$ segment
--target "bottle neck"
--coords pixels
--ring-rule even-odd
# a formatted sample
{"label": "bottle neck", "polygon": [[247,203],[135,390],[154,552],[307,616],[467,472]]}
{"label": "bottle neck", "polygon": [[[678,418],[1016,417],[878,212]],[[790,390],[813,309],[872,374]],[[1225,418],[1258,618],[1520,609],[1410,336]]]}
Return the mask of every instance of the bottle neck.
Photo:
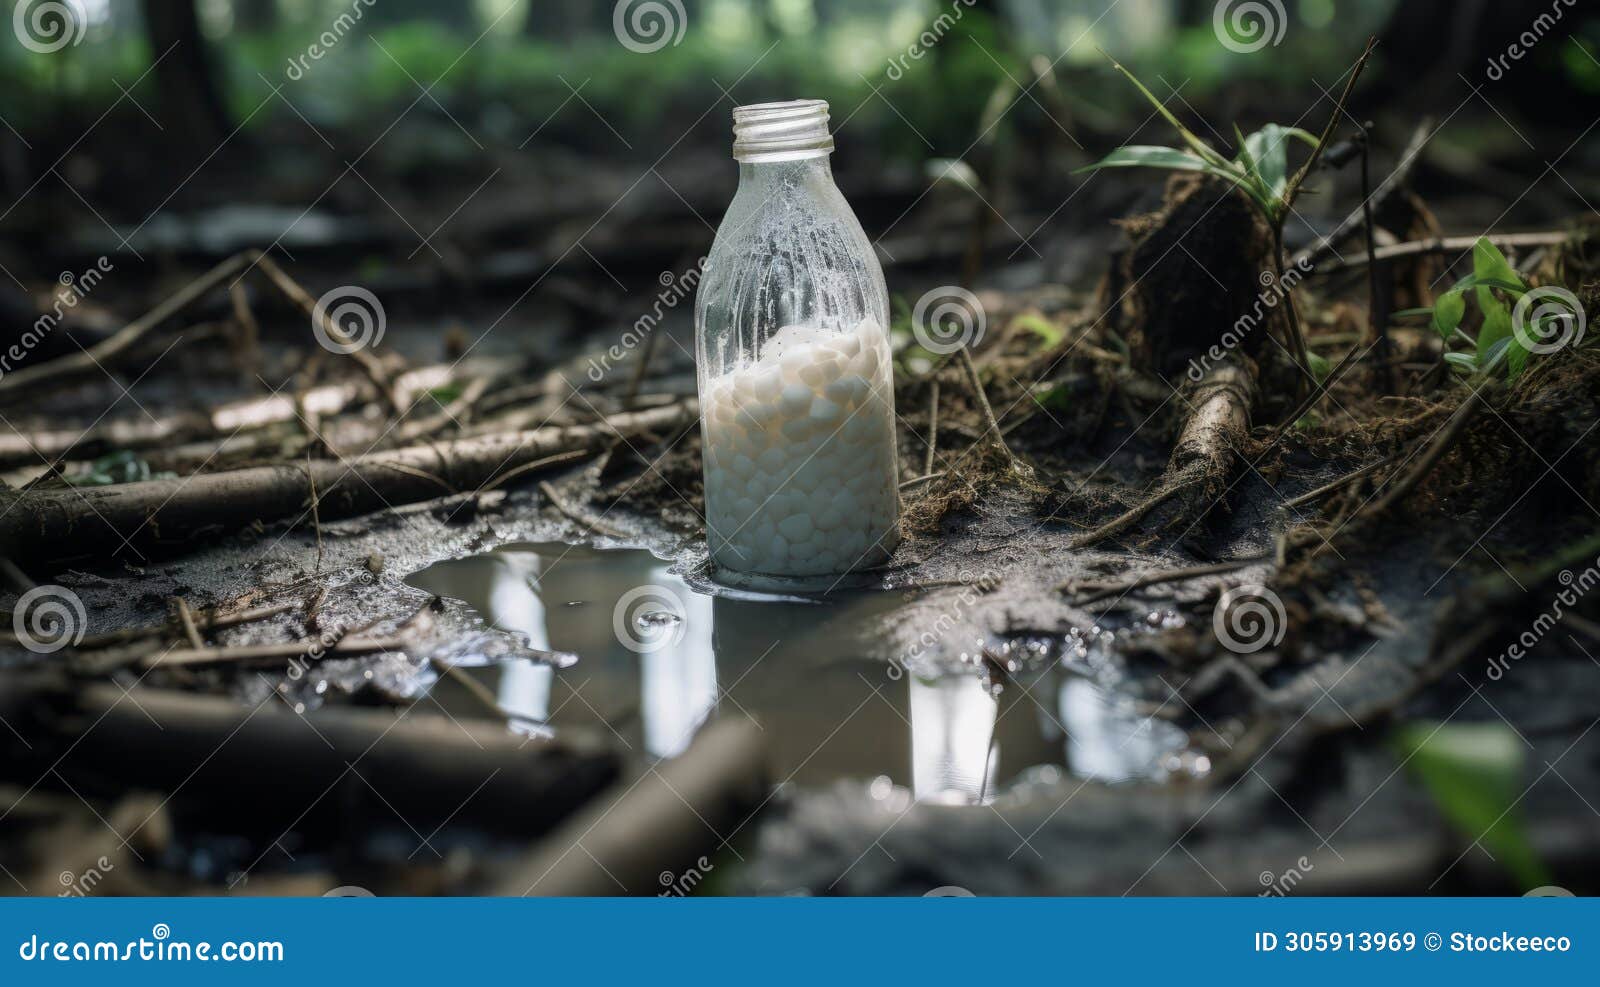
{"label": "bottle neck", "polygon": [[758,164],[781,163],[825,159],[834,147],[828,128],[828,103],[820,100],[796,100],[786,102],[757,104],[735,108],[733,156],[741,165]]}
{"label": "bottle neck", "polygon": [[740,190],[748,188],[787,186],[812,186],[822,183],[832,185],[832,179],[830,158],[825,152],[810,157],[779,160],[739,161]]}

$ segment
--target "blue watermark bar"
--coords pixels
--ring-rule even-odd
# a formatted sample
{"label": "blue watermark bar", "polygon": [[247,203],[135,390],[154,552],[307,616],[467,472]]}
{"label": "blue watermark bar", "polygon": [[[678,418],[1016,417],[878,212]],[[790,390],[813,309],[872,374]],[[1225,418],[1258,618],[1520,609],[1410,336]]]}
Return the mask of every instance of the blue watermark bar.
{"label": "blue watermark bar", "polygon": [[354,899],[11,899],[0,902],[0,984],[135,983],[330,983],[349,976],[367,985],[502,975],[539,983],[640,983],[661,979],[716,983],[843,983],[888,976],[925,978],[926,983],[992,983],[1014,975],[1038,975],[1050,984],[1104,975],[1115,982],[1256,983],[1268,976],[1299,984],[1392,982],[1465,984],[1534,977],[1540,982],[1593,983],[1600,905],[1587,898],[1447,899],[1004,899],[961,897],[901,899]]}

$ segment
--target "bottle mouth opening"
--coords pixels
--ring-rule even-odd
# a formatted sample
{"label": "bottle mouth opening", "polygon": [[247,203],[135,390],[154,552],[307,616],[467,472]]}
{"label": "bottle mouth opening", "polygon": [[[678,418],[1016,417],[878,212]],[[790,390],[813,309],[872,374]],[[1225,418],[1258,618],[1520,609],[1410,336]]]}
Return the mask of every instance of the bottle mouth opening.
{"label": "bottle mouth opening", "polygon": [[828,129],[829,114],[827,101],[802,99],[740,106],[733,110],[734,132],[733,157],[740,162],[794,160],[825,155],[833,150],[833,141]]}

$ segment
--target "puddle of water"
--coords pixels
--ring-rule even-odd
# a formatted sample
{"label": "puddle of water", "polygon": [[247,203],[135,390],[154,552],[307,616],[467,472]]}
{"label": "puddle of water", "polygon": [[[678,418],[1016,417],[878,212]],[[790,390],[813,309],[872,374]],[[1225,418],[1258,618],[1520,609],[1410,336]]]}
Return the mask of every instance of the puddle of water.
{"label": "puddle of water", "polygon": [[[1013,672],[1017,685],[994,691],[979,667],[930,676],[903,669],[896,660],[927,626],[900,592],[854,592],[819,602],[788,598],[710,595],[697,591],[647,551],[594,549],[557,544],[523,544],[431,566],[407,578],[418,589],[467,602],[495,627],[520,637],[528,647],[580,656],[566,665],[471,651],[452,657],[530,731],[578,727],[612,731],[631,752],[656,760],[681,753],[714,710],[754,717],[763,730],[777,779],[802,785],[823,784],[839,778],[869,779],[906,788],[918,799],[968,804],[990,799],[1016,781],[1062,771],[1111,781],[1163,777],[1185,737],[1171,724],[1141,715],[1127,702],[1054,659]],[[445,678],[433,695],[453,713],[480,714],[466,688]]]}

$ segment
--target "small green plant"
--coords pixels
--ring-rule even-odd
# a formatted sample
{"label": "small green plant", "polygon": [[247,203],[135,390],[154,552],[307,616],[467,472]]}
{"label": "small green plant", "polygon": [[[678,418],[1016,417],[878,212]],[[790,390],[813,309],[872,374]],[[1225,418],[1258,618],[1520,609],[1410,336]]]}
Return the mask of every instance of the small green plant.
{"label": "small green plant", "polygon": [[169,479],[177,477],[175,473],[168,471],[153,471],[147,462],[131,450],[123,450],[98,457],[84,471],[62,477],[66,483],[73,486],[97,486],[136,482],[154,479]]}
{"label": "small green plant", "polygon": [[[1283,284],[1283,227],[1301,185],[1328,140],[1328,132],[1320,138],[1297,127],[1268,124],[1246,136],[1236,124],[1237,153],[1229,159],[1188,128],[1129,70],[1113,59],[1111,64],[1131,82],[1156,110],[1174,128],[1186,147],[1132,145],[1119,148],[1078,172],[1121,167],[1139,167],[1202,172],[1235,185],[1261,215],[1272,235],[1271,262],[1276,283]],[[1285,293],[1291,351],[1309,380],[1316,378],[1291,294]],[[1288,168],[1288,145],[1291,139],[1302,141],[1312,149],[1309,156],[1293,174]],[[1351,87],[1366,57],[1365,53],[1348,81]],[[1333,122],[1343,105],[1342,97]]]}
{"label": "small green plant", "polygon": [[[1487,237],[1480,237],[1473,248],[1473,272],[1455,283],[1429,307],[1399,311],[1395,317],[1429,316],[1431,326],[1442,336],[1446,349],[1444,359],[1459,371],[1486,378],[1503,365],[1508,380],[1514,380],[1524,371],[1531,353],[1523,340],[1544,338],[1552,322],[1561,314],[1541,309],[1532,313],[1536,324],[1517,332],[1514,323],[1515,302],[1531,291],[1497,247]],[[1468,291],[1472,294],[1483,319],[1475,337],[1462,329]],[[1454,345],[1464,345],[1466,349],[1449,349]]]}
{"label": "small green plant", "polygon": [[1529,840],[1516,810],[1523,791],[1524,747],[1509,727],[1498,723],[1457,724],[1417,722],[1400,727],[1390,741],[1449,822],[1464,837],[1483,847],[1518,883],[1529,889],[1552,884],[1550,875]]}

